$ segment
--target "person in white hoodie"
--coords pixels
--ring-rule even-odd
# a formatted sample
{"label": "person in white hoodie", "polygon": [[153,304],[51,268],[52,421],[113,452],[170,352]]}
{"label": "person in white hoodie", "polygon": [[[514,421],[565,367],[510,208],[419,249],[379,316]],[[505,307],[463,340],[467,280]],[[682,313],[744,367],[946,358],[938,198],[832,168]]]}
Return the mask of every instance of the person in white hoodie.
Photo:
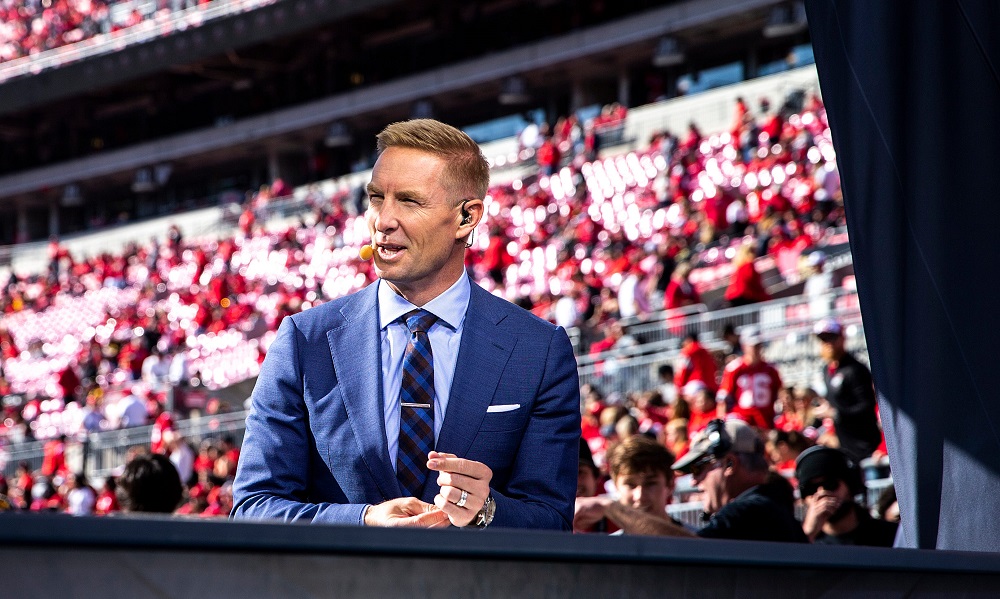
{"label": "person in white hoodie", "polygon": [[137,395],[135,387],[128,388],[126,395],[120,399],[117,405],[117,414],[119,414],[119,423],[121,428],[126,428],[147,425],[149,416],[144,401]]}
{"label": "person in white hoodie", "polygon": [[181,483],[185,485],[191,480],[193,473],[193,468],[195,457],[194,452],[184,438],[178,433],[172,429],[164,430],[163,438],[168,457],[177,470]]}

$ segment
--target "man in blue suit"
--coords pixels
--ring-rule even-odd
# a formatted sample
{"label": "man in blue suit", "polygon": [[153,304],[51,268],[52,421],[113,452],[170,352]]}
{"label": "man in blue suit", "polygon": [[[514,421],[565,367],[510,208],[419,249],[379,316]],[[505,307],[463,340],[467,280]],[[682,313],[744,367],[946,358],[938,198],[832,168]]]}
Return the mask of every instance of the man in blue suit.
{"label": "man in blue suit", "polygon": [[489,168],[476,143],[459,130],[434,120],[421,119],[392,124],[377,136],[379,155],[368,188],[370,206],[366,214],[379,281],[362,290],[285,319],[269,350],[255,388],[234,489],[234,517],[389,526],[493,526],[571,530],[573,515],[580,430],[579,391],[575,359],[566,332],[472,284],[464,268],[465,248],[483,215]]}

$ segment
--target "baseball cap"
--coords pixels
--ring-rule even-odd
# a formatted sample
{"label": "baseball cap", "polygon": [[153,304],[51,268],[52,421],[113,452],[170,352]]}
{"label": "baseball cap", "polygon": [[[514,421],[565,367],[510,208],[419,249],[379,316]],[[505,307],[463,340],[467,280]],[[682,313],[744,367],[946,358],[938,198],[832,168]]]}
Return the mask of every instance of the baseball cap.
{"label": "baseball cap", "polygon": [[817,266],[823,264],[826,260],[826,256],[824,252],[820,250],[816,250],[808,255],[807,261],[810,266]]}
{"label": "baseball cap", "polygon": [[843,336],[843,328],[839,321],[833,318],[825,318],[816,323],[813,333],[818,336],[824,335]]}
{"label": "baseball cap", "polygon": [[796,458],[796,466],[795,475],[799,483],[802,496],[811,495],[817,491],[817,486],[813,481],[819,480],[824,481],[830,480],[846,482],[854,494],[860,492],[861,483],[860,474],[844,453],[837,449],[820,445],[816,445],[807,449]]}
{"label": "baseball cap", "polygon": [[691,397],[702,391],[706,390],[708,388],[705,382],[701,380],[696,379],[690,381],[686,384],[684,386],[682,391],[684,396]]}
{"label": "baseball cap", "polygon": [[688,453],[672,465],[672,469],[686,473],[690,473],[697,465],[705,463],[714,458],[720,458],[732,452],[745,453],[761,453],[763,449],[763,444],[757,433],[748,424],[739,420],[732,419],[728,420],[713,420],[692,439]]}
{"label": "baseball cap", "polygon": [[752,346],[761,344],[763,340],[759,330],[755,327],[745,327],[740,334],[740,344]]}

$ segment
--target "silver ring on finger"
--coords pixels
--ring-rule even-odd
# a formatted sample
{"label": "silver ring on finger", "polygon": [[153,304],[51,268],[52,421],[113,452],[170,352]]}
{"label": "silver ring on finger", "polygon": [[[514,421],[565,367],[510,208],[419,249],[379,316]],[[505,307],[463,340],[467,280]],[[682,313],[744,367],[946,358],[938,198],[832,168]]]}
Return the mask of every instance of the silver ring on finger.
{"label": "silver ring on finger", "polygon": [[458,507],[463,507],[466,505],[469,494],[467,490],[463,490],[459,501],[454,504]]}

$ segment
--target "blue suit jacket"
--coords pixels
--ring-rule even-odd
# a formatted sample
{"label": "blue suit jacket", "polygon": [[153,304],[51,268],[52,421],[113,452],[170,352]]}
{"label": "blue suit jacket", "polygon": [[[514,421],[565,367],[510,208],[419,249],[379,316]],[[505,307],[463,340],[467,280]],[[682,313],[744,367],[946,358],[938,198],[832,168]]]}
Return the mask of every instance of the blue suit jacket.
{"label": "blue suit jacket", "polygon": [[[380,339],[376,284],[363,290],[284,319],[264,362],[253,393],[234,489],[234,517],[262,518],[360,525],[364,507],[402,496],[387,450],[382,398]],[[493,526],[571,530],[576,487],[580,429],[580,402],[576,363],[565,331],[473,285],[448,406],[436,449],[485,464],[494,471],[491,485],[497,508]],[[432,471],[421,499],[431,503],[440,489]],[[490,404],[520,404],[517,410],[487,413]]]}

